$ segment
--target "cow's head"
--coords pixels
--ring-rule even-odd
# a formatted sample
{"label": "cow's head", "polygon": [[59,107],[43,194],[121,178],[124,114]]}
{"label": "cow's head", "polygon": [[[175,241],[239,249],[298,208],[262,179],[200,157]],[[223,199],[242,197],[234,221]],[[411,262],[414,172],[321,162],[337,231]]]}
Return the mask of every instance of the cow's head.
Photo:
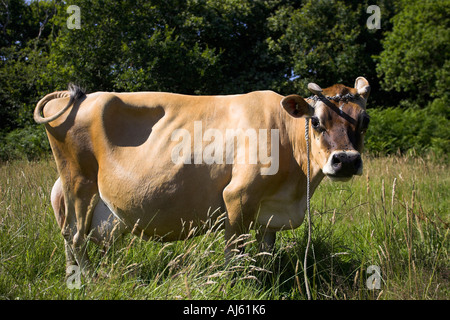
{"label": "cow's head", "polygon": [[[294,118],[306,118],[310,120],[311,160],[321,167],[322,172],[333,180],[346,181],[354,175],[361,175],[363,166],[360,152],[363,147],[363,139],[369,123],[369,117],[366,112],[366,104],[370,91],[369,81],[362,77],[357,77],[354,88],[347,87],[341,84],[337,84],[322,90],[318,85],[311,83],[307,87],[314,95],[306,99],[296,95],[287,96],[280,102],[284,109]],[[295,130],[302,130],[298,126]]]}

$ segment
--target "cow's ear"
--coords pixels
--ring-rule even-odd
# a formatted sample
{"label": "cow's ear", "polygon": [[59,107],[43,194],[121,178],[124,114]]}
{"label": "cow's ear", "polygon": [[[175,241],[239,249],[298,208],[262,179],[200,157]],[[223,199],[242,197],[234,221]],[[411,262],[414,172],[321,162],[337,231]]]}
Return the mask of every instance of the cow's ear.
{"label": "cow's ear", "polygon": [[355,81],[355,89],[357,89],[358,94],[364,98],[367,101],[368,98],[370,93],[371,88],[367,80],[363,77],[358,77]]}
{"label": "cow's ear", "polygon": [[314,110],[301,96],[293,94],[283,98],[281,101],[281,106],[293,117],[298,118],[307,116],[311,116],[314,114]]}

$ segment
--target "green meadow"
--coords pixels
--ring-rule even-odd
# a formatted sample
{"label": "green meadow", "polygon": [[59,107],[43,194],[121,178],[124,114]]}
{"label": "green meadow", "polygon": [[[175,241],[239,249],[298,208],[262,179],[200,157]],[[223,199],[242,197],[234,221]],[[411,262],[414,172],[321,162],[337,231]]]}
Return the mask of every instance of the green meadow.
{"label": "green meadow", "polygon": [[[223,231],[209,232],[205,235],[183,241],[164,243],[143,240],[129,235],[114,243],[103,253],[94,243],[89,245],[90,256],[99,276],[93,279],[81,278],[79,289],[70,287],[70,282],[65,279],[64,245],[50,203],[50,190],[58,174],[52,159],[37,162],[17,161],[3,163],[0,167],[0,299],[275,299],[306,299],[303,265],[307,236],[306,222],[298,229],[278,233],[275,249],[271,255],[259,253],[253,230],[246,238],[244,253],[235,256],[230,264],[225,265],[223,251],[225,244]],[[312,245],[309,251],[307,272],[312,298],[317,299],[450,299],[448,248],[450,175],[447,163],[416,157],[371,157],[365,155],[364,174],[346,183],[334,183],[327,179],[323,181],[313,196],[311,202],[312,224]],[[374,271],[378,267],[380,278]]]}

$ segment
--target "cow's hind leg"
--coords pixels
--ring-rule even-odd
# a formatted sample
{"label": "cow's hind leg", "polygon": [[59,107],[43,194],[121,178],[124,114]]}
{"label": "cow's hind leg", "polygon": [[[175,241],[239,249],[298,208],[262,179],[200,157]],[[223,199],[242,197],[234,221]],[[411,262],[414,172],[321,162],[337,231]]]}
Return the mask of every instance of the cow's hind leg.
{"label": "cow's hind leg", "polygon": [[74,254],[83,274],[87,276],[93,276],[94,274],[88,255],[87,249],[88,237],[91,222],[93,213],[96,206],[99,200],[99,195],[95,192],[91,192],[82,197],[75,202],[75,209],[77,220],[77,232],[73,238],[73,242]]}
{"label": "cow's hind leg", "polygon": [[[61,178],[58,178],[55,183],[52,189],[51,194],[51,202],[55,217],[62,234],[64,236],[63,229],[64,231],[64,226],[66,219],[66,215],[64,195],[63,189],[61,181]],[[66,262],[66,276],[69,276],[71,273],[68,271],[70,267],[77,264],[72,248],[71,243],[64,237],[64,243]]]}
{"label": "cow's hind leg", "polygon": [[64,199],[65,197],[66,218],[62,232],[65,239],[71,245],[70,248],[75,259],[83,274],[89,277],[95,275],[87,253],[87,243],[92,217],[95,207],[99,200],[97,185],[91,181],[83,178],[73,179],[73,190],[65,190]]}
{"label": "cow's hind leg", "polygon": [[[120,221],[115,218],[113,214],[100,199],[94,210],[89,231],[90,240],[101,247],[102,253],[106,253],[107,249],[111,243],[120,238],[123,233],[127,231],[126,226]],[[59,177],[52,188],[51,197],[51,202],[58,225],[60,227],[61,231],[64,230],[64,223],[66,219],[64,194],[61,179]],[[66,277],[70,276],[73,271],[73,266],[79,266],[75,258],[71,237],[66,237],[71,239],[69,243],[68,239],[64,239],[64,243],[66,260]],[[76,232],[75,228],[73,234]]]}

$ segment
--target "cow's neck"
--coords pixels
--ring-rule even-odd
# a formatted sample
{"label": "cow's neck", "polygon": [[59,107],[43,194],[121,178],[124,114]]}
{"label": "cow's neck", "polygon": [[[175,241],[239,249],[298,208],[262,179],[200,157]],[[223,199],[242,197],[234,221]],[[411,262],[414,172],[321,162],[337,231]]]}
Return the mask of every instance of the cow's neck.
{"label": "cow's neck", "polygon": [[[297,119],[290,116],[285,112],[282,112],[282,118],[284,134],[281,135],[285,142],[292,151],[292,155],[295,168],[303,173],[300,183],[304,183],[306,189],[307,163],[307,153],[305,133],[305,118]],[[310,162],[311,196],[316,188],[324,177],[324,175],[319,165],[316,161],[313,154],[310,152]],[[311,126],[309,126],[309,135],[311,138]],[[311,140],[310,142],[310,149],[311,151]]]}

